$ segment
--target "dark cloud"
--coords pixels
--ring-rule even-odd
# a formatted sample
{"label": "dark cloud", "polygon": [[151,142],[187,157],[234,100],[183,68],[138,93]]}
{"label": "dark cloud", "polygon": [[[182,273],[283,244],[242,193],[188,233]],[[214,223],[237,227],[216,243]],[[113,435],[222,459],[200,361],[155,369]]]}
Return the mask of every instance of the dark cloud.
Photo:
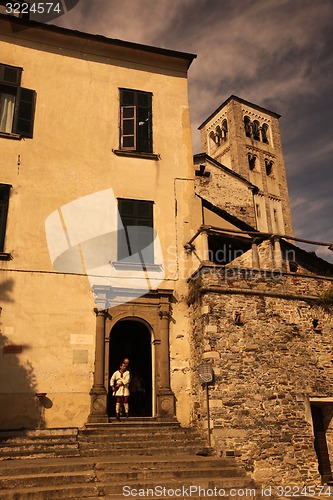
{"label": "dark cloud", "polygon": [[232,93],[283,115],[280,121],[294,219],[295,233],[304,238],[333,241],[332,217],[333,201],[331,193],[333,173],[332,165],[333,153],[333,142],[331,110],[333,103],[332,81],[333,67],[333,32],[331,25],[333,14],[333,2],[328,0],[214,0],[80,0],[77,6],[68,14],[57,20],[57,24],[70,28],[137,42],[197,53],[199,58],[193,63],[189,73],[190,107],[193,126],[193,139],[195,152],[199,151],[199,134],[195,128]]}

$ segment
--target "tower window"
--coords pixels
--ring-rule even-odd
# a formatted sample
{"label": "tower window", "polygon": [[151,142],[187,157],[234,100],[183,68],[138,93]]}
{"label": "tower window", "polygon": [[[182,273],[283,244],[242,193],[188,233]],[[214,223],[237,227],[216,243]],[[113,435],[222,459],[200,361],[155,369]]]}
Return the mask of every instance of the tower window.
{"label": "tower window", "polygon": [[245,116],[244,119],[244,125],[245,133],[246,137],[251,137],[251,121],[249,117],[247,116]]}
{"label": "tower window", "polygon": [[265,166],[266,174],[267,176],[271,176],[273,171],[273,161],[270,161],[266,159],[265,162]]}
{"label": "tower window", "polygon": [[252,128],[253,138],[258,141],[260,141],[260,123],[256,120],[254,120],[252,124]]}
{"label": "tower window", "polygon": [[269,144],[268,135],[268,126],[266,123],[261,126],[259,121],[257,120],[251,121],[249,116],[245,116],[244,119],[244,128],[246,137],[252,138],[253,139],[257,141],[261,141],[266,144]]}
{"label": "tower window", "polygon": [[225,139],[227,139],[228,131],[228,124],[226,119],[224,119],[222,123],[222,137]]}
{"label": "tower window", "polygon": [[268,137],[268,126],[267,124],[263,124],[262,129],[261,127],[262,142],[266,144],[270,143],[269,142]]}
{"label": "tower window", "polygon": [[247,154],[248,158],[249,168],[250,170],[254,170],[256,165],[256,157],[257,159],[256,155],[254,155],[250,153]]}
{"label": "tower window", "polygon": [[276,209],[273,209],[274,222],[276,223],[278,222],[277,211]]}
{"label": "tower window", "polygon": [[220,126],[217,126],[216,128],[215,137],[215,141],[218,147],[219,145],[220,147],[222,140],[222,131]]}
{"label": "tower window", "polygon": [[215,150],[216,143],[215,142],[215,132],[213,131],[211,131],[209,135],[209,142],[211,153],[214,149]]}
{"label": "tower window", "polygon": [[210,147],[212,151],[215,151],[215,149],[221,146],[222,142],[226,140],[227,136],[228,129],[227,126],[227,120],[223,120],[222,125],[222,129],[220,125],[216,125],[215,131],[211,131],[209,135],[210,143]]}

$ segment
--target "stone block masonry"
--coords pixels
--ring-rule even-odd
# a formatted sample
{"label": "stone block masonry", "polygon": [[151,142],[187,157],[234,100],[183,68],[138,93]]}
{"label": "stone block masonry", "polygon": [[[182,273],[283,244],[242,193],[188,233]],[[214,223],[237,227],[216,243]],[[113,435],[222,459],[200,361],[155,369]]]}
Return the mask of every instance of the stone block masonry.
{"label": "stone block masonry", "polygon": [[[308,301],[324,290],[331,288],[332,280],[309,276],[296,276],[285,273],[277,275],[254,271],[250,274],[238,269],[238,275],[233,279],[228,279],[229,270],[221,266],[203,266],[191,283],[191,299],[193,367],[193,378],[197,412],[202,426],[207,426],[205,394],[196,377],[196,367],[203,359],[210,359],[213,364],[215,379],[209,390],[212,437],[212,443],[218,454],[233,453],[252,475],[253,479],[265,485],[306,485],[321,484],[317,457],[314,446],[314,433],[311,412],[311,400],[333,402],[333,352],[332,347],[333,333],[332,312]],[[332,448],[329,418],[326,422],[328,449]]]}

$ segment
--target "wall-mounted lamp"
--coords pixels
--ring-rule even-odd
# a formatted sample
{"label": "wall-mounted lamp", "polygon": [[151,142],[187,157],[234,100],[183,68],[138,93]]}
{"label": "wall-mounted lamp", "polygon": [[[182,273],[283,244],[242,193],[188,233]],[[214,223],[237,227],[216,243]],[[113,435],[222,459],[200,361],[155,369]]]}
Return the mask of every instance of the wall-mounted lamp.
{"label": "wall-mounted lamp", "polygon": [[36,393],[35,394],[35,395],[39,400],[43,398],[47,395],[47,393],[43,393],[40,392]]}

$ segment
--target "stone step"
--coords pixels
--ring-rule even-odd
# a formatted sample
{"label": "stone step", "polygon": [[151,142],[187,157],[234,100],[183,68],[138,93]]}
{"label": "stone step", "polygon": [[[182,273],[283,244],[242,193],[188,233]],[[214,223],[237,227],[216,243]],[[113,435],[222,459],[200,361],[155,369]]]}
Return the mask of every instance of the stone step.
{"label": "stone step", "polygon": [[79,456],[78,437],[78,428],[60,428],[58,429],[41,429],[31,430],[9,431],[0,431],[0,460],[6,460],[18,457],[31,458],[39,456],[49,456],[53,457],[60,456]]}
{"label": "stone step", "polygon": [[204,457],[184,455],[180,455],[167,457],[162,457],[138,456],[134,457],[123,455],[115,458],[114,456],[102,456],[97,459],[95,457],[73,458],[69,460],[63,458],[49,459],[38,459],[26,461],[18,460],[7,461],[0,464],[0,478],[4,476],[44,474],[63,473],[68,472],[69,468],[73,472],[93,469],[107,471],[116,471],[124,469],[124,465],[131,470],[140,469],[152,469],[163,470],[171,467],[177,469],[186,467],[195,469],[202,467],[211,469],[215,467],[222,468],[238,468],[234,458],[224,458]]}
{"label": "stone step", "polygon": [[43,438],[47,437],[49,438],[56,437],[54,438],[66,436],[71,437],[76,437],[78,434],[78,428],[52,428],[50,429],[14,430],[0,431],[0,443],[4,439],[13,437],[18,438],[22,437],[24,438]]}
{"label": "stone step", "polygon": [[29,474],[5,476],[0,476],[0,490],[19,488],[27,488],[45,486],[53,486],[70,484],[93,483],[95,480],[95,472],[91,469],[87,470],[79,471],[74,472],[70,471],[58,473],[54,473],[49,474],[41,473]]}
{"label": "stone step", "polygon": [[119,429],[115,427],[111,430],[113,431],[102,433],[104,432],[93,433],[80,431],[78,436],[78,440],[85,441],[90,439],[95,440],[107,439],[114,440],[121,440],[128,439],[126,440],[138,439],[148,437],[155,440],[160,439],[193,440],[193,439],[202,440],[202,437],[198,433],[192,432],[166,432],[161,431],[149,432],[136,432],[132,430],[128,429]]}
{"label": "stone step", "polygon": [[125,420],[124,421],[120,420],[104,426],[86,426],[78,431],[79,435],[83,436],[86,435],[104,435],[117,433],[138,434],[155,434],[153,435],[168,434],[186,435],[199,434],[194,429],[188,428],[183,428],[178,425],[152,424],[151,423],[145,424],[137,424],[137,423]]}
{"label": "stone step", "polygon": [[218,478],[244,478],[244,476],[241,472],[234,469],[218,468],[216,467],[211,469],[207,468],[187,469],[176,469],[154,470],[151,469],[131,471],[127,470],[121,471],[96,471],[96,476],[100,482],[107,482],[111,484],[115,481],[121,481],[122,479],[127,482],[132,481],[139,481],[140,483],[153,480],[157,480],[165,482],[175,479],[179,480],[192,478],[194,475],[196,479],[203,478],[211,478],[209,479]]}
{"label": "stone step", "polygon": [[[9,461],[4,461],[0,463],[0,478],[18,475],[23,475],[28,476],[38,474],[44,474],[65,473],[69,471],[75,472],[80,471],[87,471],[93,468],[96,463],[96,459],[93,457],[89,459],[83,459],[80,457],[75,457],[68,459],[63,457],[59,458],[52,458],[48,457],[46,458],[39,458],[28,460],[22,460],[16,459]],[[109,462],[111,467],[114,461],[110,462],[106,461],[106,468]]]}
{"label": "stone step", "polygon": [[10,431],[0,431],[0,460],[6,460],[20,457],[25,458],[31,458],[48,456],[52,457],[71,456],[79,456],[78,439],[78,428],[60,428],[58,429],[42,429],[32,430]]}
{"label": "stone step", "polygon": [[178,480],[189,479],[194,476],[197,479],[216,478],[223,479],[232,478],[232,480],[245,477],[240,470],[233,468],[228,469],[215,467],[210,469],[201,467],[194,468],[176,469],[171,468],[162,470],[148,468],[132,470],[125,467],[123,470],[106,471],[94,469],[72,472],[46,474],[42,473],[31,475],[15,475],[0,477],[0,489],[9,489],[23,487],[52,486],[59,485],[98,482],[107,483],[111,485],[117,482],[125,484],[130,484],[134,481],[141,483],[149,481],[155,481],[168,482],[171,480]]}
{"label": "stone step", "polygon": [[[228,499],[230,490],[255,491],[255,490],[250,480],[246,478],[241,479],[237,478],[217,479],[213,481],[209,478],[200,478],[198,479],[194,477],[189,480],[174,480],[163,483],[160,481],[148,481],[132,482],[126,485],[123,480],[120,482],[114,481],[110,483],[99,482],[82,484],[64,484],[56,488],[51,485],[25,488],[12,488],[1,491],[1,500],[9,500],[15,498],[15,500],[50,500],[75,498],[79,499],[86,498],[113,498],[117,497],[122,498],[130,497],[131,492],[134,493],[145,490],[156,491],[160,497],[159,491],[167,494],[162,498],[171,498],[170,492],[181,489],[188,489],[192,487],[192,499],[197,492],[200,499],[200,489],[223,489],[224,494],[223,497]],[[232,494],[230,498],[240,498]],[[179,496],[171,495],[178,499],[183,496]],[[149,498],[154,498],[151,494]]]}
{"label": "stone step", "polygon": [[[132,427],[134,425],[148,427],[146,426],[154,427],[152,426],[159,427],[176,427],[181,428],[180,423],[175,420],[164,420],[162,421],[158,420],[154,417],[133,417],[125,418],[121,417],[121,423],[125,425],[131,424]],[[94,428],[92,429],[103,428],[107,428],[111,426],[115,423],[117,424],[120,422],[115,419],[115,417],[110,417],[109,422],[97,423],[91,423],[87,422],[85,425],[85,429]]]}
{"label": "stone step", "polygon": [[[162,481],[156,480],[132,482],[128,484],[117,482],[110,484],[103,484],[103,491],[105,495],[123,495],[123,498],[131,497],[129,493],[134,490],[137,492],[140,490],[151,490],[155,491],[155,495],[150,494],[150,498],[177,498],[177,495],[168,494],[168,490],[172,491],[185,489],[189,490],[192,486],[192,495],[203,496],[200,492],[200,489],[211,489],[224,490],[223,498],[228,498],[228,494],[230,490],[239,489],[246,489],[256,491],[250,478],[215,478],[211,479],[208,475],[206,478],[198,478],[194,476],[190,479],[175,479],[167,481]],[[163,492],[167,494],[163,496],[161,493]]]}
{"label": "stone step", "polygon": [[14,445],[14,446],[21,445],[26,445],[30,444],[32,445],[41,443],[42,444],[49,443],[58,444],[70,444],[77,443],[78,437],[78,430],[76,429],[74,433],[73,431],[66,433],[41,433],[36,431],[14,432],[0,432],[0,449]]}
{"label": "stone step", "polygon": [[[184,439],[180,436],[144,436],[144,435],[134,439],[127,438],[127,439],[116,436],[114,437],[107,436],[101,437],[96,437],[85,439],[79,438],[79,445],[80,449],[86,448],[92,445],[101,446],[108,446],[116,448],[122,447],[132,447],[139,448],[144,447],[146,448],[158,446],[170,446],[168,447],[177,446],[196,445],[196,446],[204,444],[201,438],[195,436],[193,439]],[[70,446],[75,446],[75,442],[73,445],[67,445]],[[29,444],[28,446],[34,446]],[[39,444],[35,446],[40,446]],[[50,443],[51,446],[54,446]]]}
{"label": "stone step", "polygon": [[179,424],[174,422],[166,424],[163,423],[151,422],[145,425],[141,422],[130,422],[100,425],[87,427],[79,431],[78,439],[80,452],[82,456],[116,453],[129,454],[136,454],[140,455],[145,454],[152,455],[189,453],[193,455],[201,451],[205,448],[205,444],[200,435],[192,429],[186,428],[181,428]]}
{"label": "stone step", "polygon": [[[198,446],[188,447],[180,449],[177,447],[172,453],[169,446],[162,446],[160,447],[150,448],[148,449],[144,447],[140,448],[131,447],[127,447],[125,451],[127,455],[132,456],[163,456],[183,454],[185,452],[193,456],[195,456],[198,452]],[[105,455],[109,455],[111,450],[112,451],[110,447],[102,448],[96,448],[90,447],[85,450],[81,449],[79,454],[83,457]],[[113,448],[113,454],[121,454],[123,447]]]}
{"label": "stone step", "polygon": [[[183,456],[178,459],[174,457],[159,460],[146,458],[139,461],[134,457],[119,456],[119,458],[109,457],[100,460],[78,458],[68,459],[56,459],[34,460],[29,463],[16,460],[0,464],[0,484],[3,493],[0,498],[32,498],[31,493],[36,493],[36,487],[46,496],[40,498],[58,498],[53,496],[53,490],[58,491],[60,485],[61,493],[61,498],[83,497],[102,493],[98,488],[92,492],[90,487],[92,484],[97,487],[103,485],[103,494],[121,493],[123,486],[130,485],[133,489],[145,484],[147,488],[152,484],[172,485],[182,483],[201,484],[213,479],[226,487],[231,487],[236,484],[248,485],[250,480],[242,469],[238,468],[233,458],[227,459],[222,459],[207,457],[195,457]],[[9,497],[9,491],[15,496]],[[72,484],[73,491],[68,488]]]}
{"label": "stone step", "polygon": [[172,453],[181,453],[188,452],[193,454],[201,450],[205,446],[199,435],[185,432],[185,434],[162,434],[158,432],[152,435],[149,433],[133,434],[124,431],[120,433],[116,432],[103,434],[83,434],[79,433],[77,441],[73,436],[66,440],[64,439],[59,440],[54,437],[47,439],[43,436],[38,436],[26,437],[22,435],[18,437],[13,436],[3,439],[0,449],[0,460],[6,460],[20,457],[25,458],[45,457],[78,456],[81,454],[84,456],[95,455],[100,453],[107,454],[124,450],[127,454],[140,453],[140,449],[151,455],[156,453],[160,454],[165,453],[172,447]]}
{"label": "stone step", "polygon": [[108,429],[112,429],[115,425],[118,426],[128,427],[142,429],[172,429],[177,429],[184,430],[189,429],[181,426],[179,422],[175,421],[168,421],[164,422],[156,420],[152,420],[144,418],[126,418],[121,416],[120,420],[113,418],[109,422],[105,423],[86,423],[83,429],[90,430],[101,430],[105,431]]}
{"label": "stone step", "polygon": [[9,460],[18,459],[39,459],[46,458],[51,457],[49,458],[67,457],[71,458],[72,457],[77,457],[81,455],[79,451],[76,447],[74,450],[68,449],[60,449],[46,450],[44,448],[40,450],[29,451],[23,450],[16,450],[8,452],[0,453],[0,462]]}
{"label": "stone step", "polygon": [[[202,437],[196,433],[171,433],[165,432],[145,433],[129,432],[121,430],[115,429],[111,434],[111,432],[103,434],[104,433],[92,434],[79,434],[78,439],[79,441],[98,440],[106,439],[114,441],[140,439],[144,439],[148,437],[151,440],[169,439],[191,441],[194,439],[198,440],[203,441]],[[76,442],[72,440],[69,440],[65,442]],[[53,440],[48,440],[51,442]]]}
{"label": "stone step", "polygon": [[12,441],[8,443],[3,444],[0,448],[0,452],[9,452],[12,450],[28,450],[53,449],[58,448],[69,449],[73,449],[78,448],[78,442],[64,441],[41,440],[37,440],[34,442],[20,442]]}
{"label": "stone step", "polygon": [[103,496],[103,491],[100,490],[99,487],[94,484],[75,485],[63,485],[59,489],[51,486],[22,488],[13,488],[1,491],[1,500],[51,500],[75,498],[80,499],[89,497],[96,498],[100,498],[100,492]]}
{"label": "stone step", "polygon": [[166,438],[154,438],[142,436],[140,439],[126,440],[114,439],[106,437],[104,439],[80,439],[79,444],[79,449],[82,450],[91,447],[101,448],[110,447],[110,449],[119,449],[124,448],[125,450],[128,448],[147,448],[166,447],[172,448],[173,446],[181,449],[184,448],[184,454],[188,446],[190,447],[203,448],[204,444],[202,440],[198,438],[190,440],[176,439],[174,437]]}
{"label": "stone step", "polygon": [[12,437],[0,440],[0,448],[7,446],[7,447],[21,445],[26,445],[43,444],[47,443],[54,444],[73,444],[77,443],[78,437],[69,437],[65,436],[61,437],[40,437],[30,438],[18,437],[12,436]]}

